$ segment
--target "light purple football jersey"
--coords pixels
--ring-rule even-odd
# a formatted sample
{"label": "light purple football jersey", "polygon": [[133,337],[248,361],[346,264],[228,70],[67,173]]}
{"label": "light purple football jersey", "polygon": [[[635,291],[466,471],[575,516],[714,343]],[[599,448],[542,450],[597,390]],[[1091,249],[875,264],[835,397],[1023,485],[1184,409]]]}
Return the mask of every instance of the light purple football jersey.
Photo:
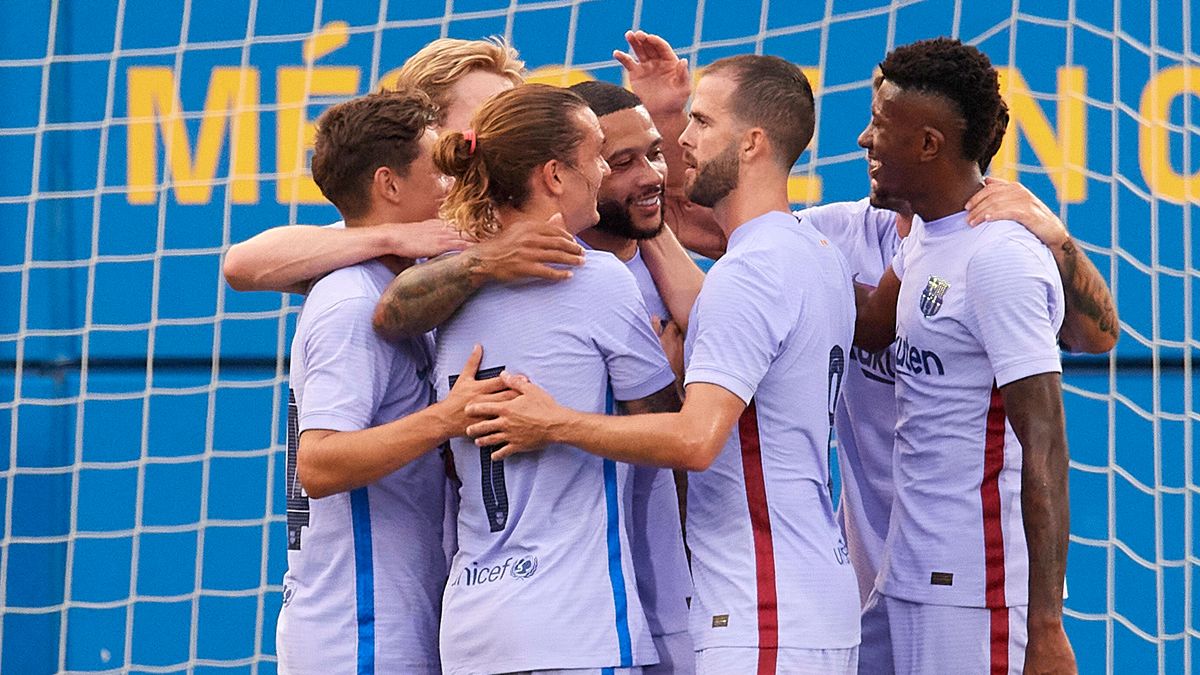
{"label": "light purple football jersey", "polygon": [[[875,583],[883,553],[893,496],[892,469],[895,423],[895,376],[891,347],[872,353],[852,345],[835,420],[841,489],[837,515],[846,537],[846,542],[858,581],[860,598],[864,603]],[[867,198],[854,202],[838,202],[805,209],[794,214],[814,226],[845,256],[852,274],[857,281],[876,286],[899,246],[895,212],[872,207]]]}
{"label": "light purple football jersey", "polygon": [[297,436],[310,428],[347,432],[379,426],[420,410],[432,402],[432,342],[428,335],[389,344],[374,332],[371,318],[380,295],[395,275],[379,261],[369,261],[332,272],[313,284],[301,310],[291,352],[287,485],[288,566],[277,633],[277,651],[292,674],[334,675],[340,673],[439,673],[437,638],[440,597],[447,573],[442,543],[444,469],[437,452],[430,452],[397,471],[365,487],[317,499],[308,498],[296,477]]}
{"label": "light purple football jersey", "polygon": [[1050,251],[1020,224],[1000,220],[972,229],[963,211],[914,229],[902,244],[892,266],[902,281],[898,302],[895,364],[897,373],[896,494],[879,584],[881,593],[913,602],[991,608],[1025,605],[1028,601],[1028,556],[1021,507],[1022,449],[1005,415],[1000,388],[1023,377],[1062,371],[1056,337],[1065,309],[1061,280]]}
{"label": "light purple football jersey", "polygon": [[[455,468],[461,482],[457,548],[444,597],[441,643],[442,663],[447,673],[488,673],[551,669],[625,667],[655,664],[657,657],[639,597],[626,527],[625,496],[628,466],[559,444],[497,462],[465,437],[451,440]],[[557,282],[533,281],[485,286],[438,331],[436,384],[440,397],[448,393],[450,376],[457,375],[475,343],[483,344],[483,369],[501,368],[528,376],[563,405],[583,412],[605,413],[615,401],[639,400],[673,384],[674,376],[647,319],[647,312],[631,273],[609,252],[587,251],[585,263],[568,280]]]}
{"label": "light purple football jersey", "polygon": [[[663,649],[662,637],[686,632],[688,628],[688,605],[692,592],[692,582],[682,535],[678,496],[672,470],[655,467],[632,465],[629,471],[628,502],[626,506],[630,514],[626,521],[634,562],[639,594],[656,645]],[[633,275],[651,317],[670,320],[670,315],[638,248],[625,265]],[[579,238],[580,245],[590,250],[591,246]]]}
{"label": "light purple football jersey", "polygon": [[859,600],[853,571],[833,511],[829,489],[829,456],[834,407],[846,368],[855,315],[850,274],[842,254],[811,226],[784,212],[771,212],[742,224],[730,235],[727,253],[710,269],[692,312],[686,344],[687,384],[712,383],[727,389],[748,404],[737,426],[709,470],[689,474],[687,537],[691,550],[695,586],[690,621],[695,648],[757,647],[768,660],[774,648],[831,649],[851,648],[859,643]]}

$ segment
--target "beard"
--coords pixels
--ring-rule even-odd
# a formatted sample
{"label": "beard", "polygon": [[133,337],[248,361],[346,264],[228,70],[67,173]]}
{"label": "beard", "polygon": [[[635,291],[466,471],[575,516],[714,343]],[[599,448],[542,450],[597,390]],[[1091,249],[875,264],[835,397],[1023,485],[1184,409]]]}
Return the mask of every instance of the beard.
{"label": "beard", "polygon": [[665,222],[660,207],[660,216],[655,226],[651,230],[640,229],[634,223],[627,203],[614,200],[601,200],[596,207],[601,217],[594,229],[622,238],[634,240],[642,240],[654,238],[661,232]]}
{"label": "beard", "polygon": [[738,184],[738,173],[739,163],[735,143],[731,143],[713,159],[696,167],[694,180],[687,187],[687,196],[690,201],[698,205],[711,208],[726,197]]}

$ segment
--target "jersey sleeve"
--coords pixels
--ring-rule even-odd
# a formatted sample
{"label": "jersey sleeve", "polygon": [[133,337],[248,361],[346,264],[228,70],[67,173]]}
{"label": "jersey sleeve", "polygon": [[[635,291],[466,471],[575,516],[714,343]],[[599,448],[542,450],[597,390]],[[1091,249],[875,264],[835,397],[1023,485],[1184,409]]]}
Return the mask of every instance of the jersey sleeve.
{"label": "jersey sleeve", "polygon": [[657,336],[652,329],[647,308],[631,272],[614,259],[614,269],[608,278],[607,312],[597,312],[595,316],[593,340],[604,358],[615,400],[632,401],[644,398],[674,384],[675,377]]}
{"label": "jersey sleeve", "polygon": [[777,271],[754,265],[743,259],[738,259],[710,273],[698,298],[693,329],[697,331],[686,371],[685,384],[704,382],[718,385],[732,392],[748,404],[773,360],[780,352],[797,313],[795,307],[802,289],[785,289],[786,281]]}
{"label": "jersey sleeve", "polygon": [[299,430],[324,429],[335,431],[352,431],[368,428],[384,399],[395,355],[393,350],[374,333],[371,318],[376,304],[365,296],[341,300],[319,310],[308,325],[304,336],[305,366],[303,395],[300,408]]}
{"label": "jersey sleeve", "polygon": [[1060,353],[1057,345],[1056,306],[1061,305],[1061,294],[1035,250],[1024,242],[1013,240],[1002,240],[993,245],[983,246],[970,260],[967,267],[967,302],[973,313],[973,330],[985,349],[999,387],[1029,376],[1050,372],[1062,372]]}

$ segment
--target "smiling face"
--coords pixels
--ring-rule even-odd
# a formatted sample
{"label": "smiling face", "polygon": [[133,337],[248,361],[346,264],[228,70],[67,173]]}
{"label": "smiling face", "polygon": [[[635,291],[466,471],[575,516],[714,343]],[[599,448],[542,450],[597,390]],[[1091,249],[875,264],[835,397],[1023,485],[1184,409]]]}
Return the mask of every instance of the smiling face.
{"label": "smiling face", "polygon": [[631,239],[644,239],[656,236],[664,225],[663,190],[667,167],[661,147],[662,139],[644,107],[639,106],[605,114],[599,121],[604,137],[603,154],[612,171],[600,186],[598,210],[601,217],[596,229],[621,237]]}
{"label": "smiling face", "polygon": [[579,126],[584,132],[583,140],[577,145],[569,162],[559,162],[561,169],[558,174],[563,183],[563,190],[559,202],[565,228],[574,234],[594,226],[600,218],[597,208],[600,187],[611,171],[602,152],[604,137],[597,118],[590,108],[582,107],[570,115],[571,122]]}
{"label": "smiling face", "polygon": [[712,207],[721,201],[738,186],[740,136],[744,129],[730,109],[729,96],[738,88],[735,80],[719,72],[701,77],[697,86],[690,114],[690,120],[679,140],[684,151],[685,177],[685,188],[688,199],[702,206]]}
{"label": "smiling face", "polygon": [[923,106],[894,84],[884,79],[878,79],[873,93],[871,118],[858,139],[858,144],[867,151],[868,173],[870,180],[870,203],[876,207],[897,210],[906,210],[922,174],[921,159],[925,130],[921,113]]}

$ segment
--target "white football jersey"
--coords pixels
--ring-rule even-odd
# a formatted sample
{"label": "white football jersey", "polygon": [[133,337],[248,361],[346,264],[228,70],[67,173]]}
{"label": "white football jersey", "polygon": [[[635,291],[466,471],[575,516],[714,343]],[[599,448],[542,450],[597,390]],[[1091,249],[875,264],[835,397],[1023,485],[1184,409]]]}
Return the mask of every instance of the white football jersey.
{"label": "white football jersey", "polygon": [[296,458],[299,434],[312,428],[348,432],[385,424],[426,407],[432,400],[432,342],[428,335],[391,343],[379,337],[371,327],[375,304],[395,274],[378,261],[369,261],[332,272],[315,283],[303,304],[292,346],[286,486],[287,501],[288,561],[277,633],[277,652],[290,673],[321,675],[345,673],[439,673],[437,634],[441,590],[445,584],[446,562],[442,547],[444,471],[437,451],[430,452],[371,485],[318,499],[310,499],[297,481]]}
{"label": "white football jersey", "polygon": [[[896,417],[894,352],[890,347],[872,353],[852,345],[835,419],[841,488],[838,516],[857,577],[861,601],[865,602],[875,583],[883,553],[893,497],[892,462]],[[854,202],[839,202],[813,207],[795,212],[796,216],[810,223],[836,246],[845,257],[856,281],[876,286],[899,246],[895,212],[872,207],[867,198]]]}
{"label": "white football jersey", "polygon": [[1050,251],[1020,224],[1000,220],[975,229],[967,224],[965,211],[917,227],[903,242],[892,266],[903,281],[898,301],[895,364],[897,374],[896,491],[879,588],[886,595],[920,603],[996,608],[1028,604],[1028,558],[1021,506],[1022,449],[1005,415],[1000,389],[1011,382],[1041,373],[1062,372],[1056,338],[1065,308],[1060,277]]}
{"label": "white football jersey", "polygon": [[843,257],[818,231],[787,213],[771,212],[740,225],[730,236],[727,253],[711,267],[693,310],[686,343],[687,384],[708,383],[723,387],[748,404],[740,421],[709,470],[689,474],[687,535],[692,554],[695,590],[691,610],[691,627],[696,649],[751,646],[760,650],[760,671],[775,672],[775,648],[834,649],[855,647],[859,641],[859,602],[854,574],[832,510],[828,457],[834,408],[847,363],[855,314],[850,275]]}
{"label": "white football jersey", "polygon": [[[625,522],[627,466],[561,444],[493,463],[489,449],[479,449],[467,438],[451,440],[456,473],[461,481],[457,548],[445,593],[441,637],[442,663],[446,673],[488,673],[556,669],[627,667],[654,664],[657,657],[639,597]],[[564,406],[603,414],[615,401],[638,400],[672,385],[675,379],[647,318],[647,311],[631,273],[609,252],[587,251],[585,263],[567,281],[533,281],[485,286],[438,331],[436,385],[443,398],[476,343],[483,345],[483,368],[525,374]]]}

